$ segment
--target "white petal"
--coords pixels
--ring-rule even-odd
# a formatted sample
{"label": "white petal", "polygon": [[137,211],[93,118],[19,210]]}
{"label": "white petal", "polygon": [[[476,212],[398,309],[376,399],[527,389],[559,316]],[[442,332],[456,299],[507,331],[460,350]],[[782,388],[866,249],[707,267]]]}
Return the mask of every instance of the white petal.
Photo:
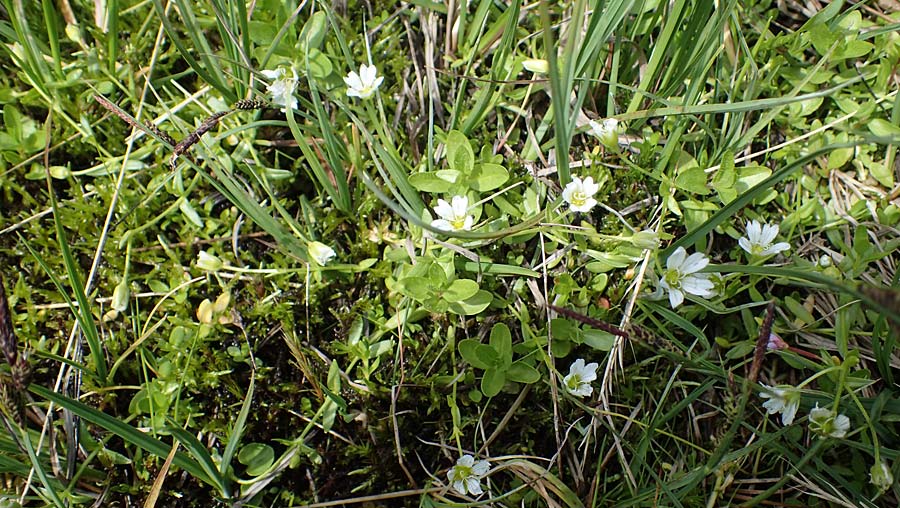
{"label": "white petal", "polygon": [[474,456],[466,454],[462,456],[457,460],[457,465],[468,467],[472,467],[475,461]]}
{"label": "white petal", "polygon": [[488,473],[490,469],[490,465],[488,461],[484,460],[479,460],[472,466],[472,470],[474,474],[480,477],[484,476]]}
{"label": "white petal", "polygon": [[458,492],[462,494],[466,494],[466,486],[463,480],[461,479],[452,482],[452,488]]}
{"label": "white petal", "polygon": [[713,282],[707,279],[696,276],[689,276],[682,279],[681,289],[685,292],[698,296],[705,297],[712,296],[712,290],[714,286]]}
{"label": "white petal", "polygon": [[583,182],[582,187],[585,194],[590,196],[596,193],[599,189],[599,185],[594,182],[592,177],[587,177]]}
{"label": "white petal", "polygon": [[687,257],[681,265],[680,270],[682,274],[691,274],[699,271],[706,267],[709,263],[709,259],[702,253],[696,252]]}
{"label": "white petal", "polygon": [[482,495],[483,491],[477,478],[471,478],[471,477],[466,480],[466,487],[469,493],[475,495]]}
{"label": "white petal", "polygon": [[741,237],[738,241],[739,246],[746,252],[749,254],[753,254],[752,247],[752,246],[749,240],[745,237]]}
{"label": "white petal", "polygon": [[759,244],[766,246],[772,243],[776,237],[779,231],[779,225],[772,225],[766,224],[762,226],[761,236]]}
{"label": "white petal", "polygon": [[781,419],[783,425],[786,426],[791,425],[794,419],[799,406],[799,400],[798,402],[787,404],[784,408]]}
{"label": "white petal", "polygon": [[438,204],[434,208],[435,213],[440,217],[447,220],[452,220],[454,217],[454,211],[452,206],[446,201],[442,199],[438,199]]}
{"label": "white petal", "polygon": [[280,68],[279,69],[267,70],[261,70],[261,74],[268,79],[274,80],[279,78],[283,76],[284,70]]}
{"label": "white petal", "polygon": [[572,211],[584,213],[589,212],[597,203],[596,199],[592,198],[588,198],[583,204],[579,205],[571,205],[570,203],[570,208]]}
{"label": "white petal", "polygon": [[762,256],[766,256],[776,254],[790,249],[790,244],[785,242],[780,242],[771,246],[770,246],[764,250],[760,253]]}
{"label": "white petal", "polygon": [[759,222],[755,220],[747,222],[746,229],[746,235],[749,240],[751,244],[758,244],[761,237],[761,226]]}
{"label": "white petal", "polygon": [[571,392],[573,395],[581,397],[586,397],[591,395],[593,390],[591,385],[585,383],[579,385],[575,390]]}
{"label": "white petal", "polygon": [[359,75],[355,71],[350,71],[348,75],[345,77],[343,79],[346,85],[352,90],[357,91],[362,88],[363,88],[363,84]]}
{"label": "white petal", "polygon": [[452,211],[454,218],[462,217],[465,216],[468,210],[468,198],[465,196],[454,196],[452,199]]}
{"label": "white petal", "polygon": [[462,229],[467,231],[472,229],[474,222],[474,217],[470,215],[471,216],[466,216]]}
{"label": "white petal", "polygon": [[674,310],[676,308],[683,303],[684,299],[683,293],[678,289],[669,289],[669,298],[670,304]]}
{"label": "white petal", "polygon": [[444,219],[437,219],[432,221],[431,225],[432,227],[446,231],[452,231],[453,228],[450,222]]}
{"label": "white petal", "polygon": [[684,261],[686,256],[686,250],[682,247],[678,247],[668,258],[666,264],[668,269],[679,269]]}
{"label": "white petal", "polygon": [[574,361],[570,366],[569,375],[578,375],[584,369],[585,363],[584,359],[579,358]]}

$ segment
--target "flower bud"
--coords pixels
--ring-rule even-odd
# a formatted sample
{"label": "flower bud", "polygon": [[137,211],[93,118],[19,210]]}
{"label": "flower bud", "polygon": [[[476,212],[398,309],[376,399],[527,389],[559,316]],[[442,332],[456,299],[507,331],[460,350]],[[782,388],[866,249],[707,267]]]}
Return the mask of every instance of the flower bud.
{"label": "flower bud", "polygon": [[197,264],[198,268],[205,271],[216,272],[220,270],[223,266],[223,262],[217,257],[201,250],[198,257]]}
{"label": "flower bud", "polygon": [[549,64],[547,60],[541,59],[528,59],[522,62],[524,69],[536,74],[546,74],[549,70]]}
{"label": "flower bud", "polygon": [[591,120],[589,122],[592,134],[598,138],[605,147],[611,150],[618,150],[618,121],[614,118],[608,118],[598,122]]}
{"label": "flower bud", "polygon": [[644,230],[634,234],[631,240],[634,246],[639,247],[637,248],[652,250],[657,248],[659,244],[659,239],[657,234],[651,230]]}
{"label": "flower bud", "polygon": [[320,242],[315,241],[308,244],[308,251],[311,258],[315,260],[318,264],[323,265],[327,264],[330,260],[334,258],[336,254],[335,251],[328,246]]}

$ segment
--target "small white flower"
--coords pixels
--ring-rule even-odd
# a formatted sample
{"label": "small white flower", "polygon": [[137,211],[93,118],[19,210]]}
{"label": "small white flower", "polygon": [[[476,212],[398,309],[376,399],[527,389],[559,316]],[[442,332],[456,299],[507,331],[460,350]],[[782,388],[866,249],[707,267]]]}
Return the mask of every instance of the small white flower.
{"label": "small white flower", "polygon": [[204,271],[217,272],[222,268],[224,263],[217,257],[208,253],[207,251],[201,250],[199,253],[197,263],[197,267]]}
{"label": "small white flower", "polygon": [[327,245],[317,241],[313,241],[308,244],[308,250],[310,257],[314,259],[319,265],[324,265],[334,258],[336,254],[334,250]]}
{"label": "small white flower", "polygon": [[549,64],[547,60],[541,59],[527,59],[522,62],[523,68],[533,73],[538,74],[546,74],[549,69]]}
{"label": "small white flower", "polygon": [[817,403],[815,407],[810,411],[809,420],[809,426],[811,431],[820,434],[821,437],[843,438],[847,433],[850,427],[850,420],[846,415],[840,414],[836,415],[834,411],[826,408],[819,408]]}
{"label": "small white flower", "polygon": [[572,363],[568,375],[564,377],[563,382],[566,390],[571,394],[580,397],[590,396],[592,392],[591,382],[597,379],[597,374],[598,364],[594,362],[585,365],[585,360],[579,358]]}
{"label": "small white flower", "polygon": [[801,397],[801,392],[795,387],[788,385],[780,385],[775,387],[763,385],[766,391],[761,392],[759,396],[769,399],[761,405],[766,409],[768,414],[772,414],[781,413],[781,421],[784,426],[791,425],[798,409]]}
{"label": "small white flower", "polygon": [[[294,96],[294,92],[298,84],[298,75],[293,67],[287,68],[283,66],[273,70],[264,70],[260,72],[268,79],[272,80],[271,84],[267,86],[267,91],[272,94],[272,103],[281,106],[285,108],[297,109],[297,100]],[[289,70],[291,75],[287,76]]]}
{"label": "small white flower", "polygon": [[880,461],[871,467],[870,472],[870,482],[883,493],[890,489],[894,482],[894,479],[890,469],[887,463],[883,461]]}
{"label": "small white flower", "polygon": [[362,64],[358,75],[355,71],[350,71],[348,75],[343,78],[348,88],[346,94],[350,97],[357,97],[364,99],[371,97],[382,82],[384,78],[383,76],[377,76],[377,70],[374,65],[370,66],[365,64]]}
{"label": "small white flower", "polygon": [[599,122],[592,120],[588,121],[593,135],[600,139],[601,143],[608,148],[614,150],[618,148],[618,121],[614,118],[608,118]]}
{"label": "small white flower", "polygon": [[757,220],[753,220],[746,223],[746,236],[740,238],[738,242],[741,248],[751,255],[758,256],[770,256],[790,249],[790,245],[785,242],[780,242],[773,245],[772,243],[778,234],[779,230],[779,226],[766,224],[762,226]]}
{"label": "small white flower", "polygon": [[589,212],[598,202],[592,197],[599,189],[599,185],[593,182],[592,177],[588,177],[582,181],[578,176],[573,176],[572,181],[567,184],[562,193],[563,199],[568,203],[571,210],[577,212]]}
{"label": "small white flower", "polygon": [[452,204],[442,199],[438,199],[438,204],[434,208],[435,213],[441,218],[432,221],[431,225],[436,228],[448,231],[470,230],[474,222],[474,217],[468,214],[468,196],[455,196],[451,200]]}
{"label": "small white flower", "polygon": [[696,274],[709,264],[709,259],[701,253],[694,253],[687,257],[686,251],[683,247],[679,247],[667,258],[667,268],[660,280],[659,285],[668,292],[669,300],[673,309],[678,307],[684,300],[684,292],[705,298],[712,296],[714,284],[709,278],[710,274]]}
{"label": "small white flower", "polygon": [[452,468],[448,471],[447,475],[453,489],[463,495],[468,494],[479,495],[483,493],[480,483],[481,478],[488,474],[490,467],[488,461],[484,460],[477,461],[470,455],[467,454],[460,457]]}

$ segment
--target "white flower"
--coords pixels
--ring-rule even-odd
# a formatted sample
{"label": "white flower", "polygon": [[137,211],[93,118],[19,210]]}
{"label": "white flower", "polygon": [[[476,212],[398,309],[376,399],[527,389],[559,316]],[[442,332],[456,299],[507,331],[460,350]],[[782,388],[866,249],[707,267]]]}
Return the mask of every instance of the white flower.
{"label": "white flower", "polygon": [[479,495],[483,493],[479,480],[488,474],[490,468],[489,463],[485,460],[476,461],[471,455],[466,454],[460,457],[452,468],[448,471],[447,475],[453,489],[463,495],[468,494]]}
{"label": "white flower", "polygon": [[712,296],[714,284],[709,279],[709,274],[696,274],[708,265],[709,259],[701,253],[695,253],[687,256],[686,251],[683,247],[679,247],[667,258],[667,268],[660,280],[659,285],[668,292],[669,300],[673,309],[679,306],[684,300],[684,292],[706,298]]}
{"label": "white flower", "polygon": [[870,472],[870,482],[882,492],[886,492],[893,485],[894,479],[890,469],[887,463],[883,461],[880,461],[871,467]]}
{"label": "white flower", "polygon": [[435,213],[441,218],[432,221],[431,225],[436,228],[448,231],[470,230],[474,222],[474,217],[467,214],[468,210],[468,197],[464,196],[453,196],[451,204],[442,199],[438,199],[438,204],[434,208]]}
{"label": "white flower", "polygon": [[613,150],[618,148],[618,121],[614,118],[608,118],[599,122],[592,120],[589,121],[592,134],[598,138],[604,146]]}
{"label": "white flower", "polygon": [[[271,84],[267,86],[267,91],[272,94],[272,103],[286,108],[297,109],[297,100],[293,95],[298,83],[298,76],[295,69],[283,67],[272,70],[264,70],[260,72],[268,79],[273,80]],[[290,78],[288,75],[289,70],[291,74]]]}
{"label": "white flower", "polygon": [[204,271],[217,272],[222,268],[224,263],[217,257],[208,253],[207,251],[201,250],[199,253],[197,263],[197,267]]}
{"label": "white flower", "polygon": [[800,403],[801,393],[797,388],[789,385],[780,385],[775,387],[763,385],[766,391],[761,392],[759,396],[770,399],[762,404],[769,414],[781,413],[781,421],[784,426],[791,425],[794,419]]}
{"label": "white flower", "polygon": [[577,212],[589,212],[598,202],[592,197],[599,189],[599,185],[593,182],[592,177],[588,177],[583,181],[578,176],[573,176],[572,181],[567,184],[562,193],[563,199],[568,203],[571,210]]}
{"label": "white flower", "polygon": [[564,377],[563,382],[566,390],[571,394],[580,397],[590,396],[592,392],[591,382],[597,379],[597,374],[598,364],[593,362],[586,365],[584,359],[578,358],[571,364],[568,375]]}
{"label": "white flower", "polygon": [[790,245],[785,242],[780,242],[773,245],[772,243],[778,234],[779,230],[779,226],[766,224],[762,226],[757,220],[753,220],[746,223],[746,236],[740,238],[738,242],[741,248],[751,255],[758,256],[767,256],[776,254],[790,249]]}
{"label": "white flower", "polygon": [[547,60],[541,59],[527,59],[522,62],[523,68],[533,73],[538,74],[546,74],[549,69],[549,64]]}
{"label": "white flower", "polygon": [[357,97],[364,99],[371,97],[382,82],[384,78],[383,76],[377,76],[377,70],[374,65],[370,66],[362,63],[359,74],[351,70],[348,75],[343,78],[348,88],[346,94],[350,97]]}
{"label": "white flower", "polygon": [[327,245],[317,241],[314,241],[309,243],[307,247],[310,257],[314,259],[318,264],[323,265],[327,264],[330,260],[334,258],[336,254],[334,250]]}
{"label": "white flower", "polygon": [[834,411],[826,408],[819,408],[817,403],[815,407],[810,411],[809,420],[809,426],[811,431],[818,433],[822,437],[826,437],[843,438],[846,434],[850,427],[850,420],[846,415],[840,414],[836,415]]}

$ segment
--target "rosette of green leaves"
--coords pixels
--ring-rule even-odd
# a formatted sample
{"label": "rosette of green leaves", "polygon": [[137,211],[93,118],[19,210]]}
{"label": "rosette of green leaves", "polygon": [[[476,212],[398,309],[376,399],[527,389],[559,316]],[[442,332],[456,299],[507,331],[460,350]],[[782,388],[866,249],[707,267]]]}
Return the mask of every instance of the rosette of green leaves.
{"label": "rosette of green leaves", "polygon": [[513,361],[513,350],[510,329],[504,323],[498,323],[492,328],[488,345],[473,339],[467,339],[460,342],[459,350],[464,359],[475,368],[484,370],[481,385],[481,391],[488,397],[496,396],[507,382],[531,384],[537,382],[540,378],[539,372],[523,360]]}

